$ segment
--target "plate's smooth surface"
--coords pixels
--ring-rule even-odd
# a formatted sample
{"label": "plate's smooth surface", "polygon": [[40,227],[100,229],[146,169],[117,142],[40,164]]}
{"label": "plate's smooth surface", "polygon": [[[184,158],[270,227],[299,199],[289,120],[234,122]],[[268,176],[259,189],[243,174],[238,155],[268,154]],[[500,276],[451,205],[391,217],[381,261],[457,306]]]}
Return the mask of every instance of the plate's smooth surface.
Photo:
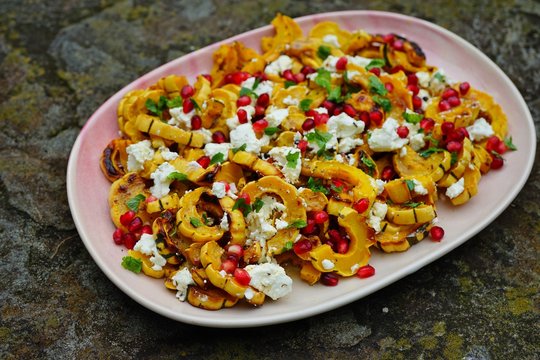
{"label": "plate's smooth surface", "polygon": [[134,81],[105,102],[86,123],[73,147],[68,166],[67,181],[69,204],[78,231],[89,252],[103,272],[123,291],[142,305],[169,318],[192,324],[219,327],[242,327],[274,324],[303,318],[336,308],[361,298],[417,270],[445,254],[472,237],[496,218],[517,195],[525,183],[533,165],[536,143],[533,121],[524,100],[507,76],[487,57],[463,39],[440,27],[418,19],[397,14],[372,11],[349,11],[314,15],[296,19],[306,34],[316,22],[331,20],[350,30],[361,29],[375,33],[395,32],[417,42],[426,54],[428,63],[443,68],[451,78],[457,81],[469,81],[473,86],[491,93],[509,116],[509,131],[519,151],[507,153],[505,166],[500,170],[491,172],[481,180],[478,195],[463,207],[452,207],[442,202],[438,203],[439,221],[447,233],[441,244],[425,240],[404,253],[384,254],[374,251],[371,263],[376,269],[376,276],[362,280],[357,278],[343,279],[337,287],[309,286],[298,279],[294,281],[292,294],[275,302],[268,300],[263,307],[257,309],[241,306],[216,312],[204,311],[178,301],[172,292],[166,289],[161,281],[126,271],[120,266],[121,259],[126,253],[125,249],[112,242],[113,225],[110,220],[107,199],[110,183],[104,178],[99,167],[99,160],[102,150],[110,140],[118,136],[116,110],[118,102],[127,91],[150,86],[161,77],[172,73],[183,74],[193,79],[196,74],[210,72],[213,52],[222,44],[236,40],[259,50],[259,38],[273,34],[272,26],[266,26],[220,42],[170,62]]}

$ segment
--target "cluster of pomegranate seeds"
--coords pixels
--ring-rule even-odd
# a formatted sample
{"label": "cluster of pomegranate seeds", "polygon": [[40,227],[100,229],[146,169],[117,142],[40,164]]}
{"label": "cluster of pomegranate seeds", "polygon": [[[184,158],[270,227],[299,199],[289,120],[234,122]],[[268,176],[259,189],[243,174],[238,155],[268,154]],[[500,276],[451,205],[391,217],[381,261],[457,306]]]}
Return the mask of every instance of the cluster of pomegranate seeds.
{"label": "cluster of pomegranate seeds", "polygon": [[336,274],[330,272],[328,273],[323,273],[321,276],[320,281],[323,285],[330,286],[334,286],[338,285],[339,281],[339,276]]}
{"label": "cluster of pomegranate seeds", "polygon": [[286,69],[288,70],[283,71],[282,76],[286,81],[289,81],[297,84],[303,82],[306,78],[306,74],[302,72],[295,74],[290,69]]}
{"label": "cluster of pomegranate seeds", "polygon": [[382,124],[383,116],[382,112],[378,110],[374,110],[370,112],[369,115],[370,122],[373,122],[376,126],[380,126]]}
{"label": "cluster of pomegranate seeds", "polygon": [[251,278],[249,274],[245,269],[241,268],[236,268],[234,271],[234,277],[235,279],[240,285],[247,286],[251,283]]}
{"label": "cluster of pomegranate seeds", "polygon": [[344,254],[348,252],[349,248],[349,242],[347,238],[342,234],[341,234],[339,230],[333,229],[328,231],[329,239],[325,240],[325,244],[327,244],[332,248],[334,252],[336,252],[340,254]]}
{"label": "cluster of pomegranate seeds", "polygon": [[428,133],[432,131],[434,127],[435,123],[435,122],[433,119],[429,118],[425,118],[420,121],[420,128],[424,130],[424,133]]}
{"label": "cluster of pomegranate seeds", "polygon": [[231,73],[226,75],[224,80],[226,84],[232,83],[238,85],[239,85],[244,81],[248,79],[251,75],[247,72],[243,72],[239,72]]}
{"label": "cluster of pomegranate seeds", "polygon": [[441,241],[444,236],[444,229],[441,227],[437,226],[433,226],[430,230],[430,235],[432,240],[437,242]]}
{"label": "cluster of pomegranate seeds", "polygon": [[394,87],[392,83],[388,82],[384,84],[385,87],[388,92],[392,92],[394,89]]}
{"label": "cluster of pomegranate seeds", "polygon": [[237,268],[238,266],[238,261],[234,256],[230,256],[226,258],[228,259],[223,260],[221,266],[221,270],[223,270],[227,273],[232,275]]}
{"label": "cluster of pomegranate seeds", "polygon": [[308,75],[316,72],[316,71],[313,67],[306,65],[307,66],[303,66],[301,70],[301,73],[307,76]]}
{"label": "cluster of pomegranate seeds", "polygon": [[381,74],[381,69],[377,67],[373,67],[375,68],[372,68],[368,71],[379,77]]}
{"label": "cluster of pomegranate seeds", "polygon": [[469,134],[467,130],[463,127],[455,128],[454,123],[450,122],[443,122],[441,125],[441,131],[443,135],[444,140],[446,143],[446,149],[450,152],[460,152],[463,146],[463,141],[465,137],[469,138]]}
{"label": "cluster of pomegranate seeds", "polygon": [[238,196],[238,199],[243,199],[246,205],[247,203],[247,205],[251,204],[251,199],[249,194],[247,193],[243,193]]}
{"label": "cluster of pomegranate seeds", "polygon": [[307,132],[307,131],[312,130],[315,126],[315,122],[313,118],[306,118],[302,125],[302,129]]}
{"label": "cluster of pomegranate seeds", "polygon": [[116,228],[112,236],[114,242],[118,245],[124,245],[128,249],[133,249],[136,243],[142,234],[152,234],[152,229],[150,225],[144,225],[142,219],[136,215],[135,211],[129,210],[121,215],[119,220],[122,225],[127,228],[127,232],[125,232],[120,228]]}
{"label": "cluster of pomegranate seeds", "polygon": [[446,88],[443,92],[441,96],[441,99],[438,105],[440,111],[445,111],[450,110],[450,109],[460,105],[462,103],[461,102],[458,91],[452,88]]}
{"label": "cluster of pomegranate seeds", "polygon": [[183,107],[183,112],[186,114],[190,113],[194,108],[194,105],[192,100],[190,99],[192,98],[187,98],[183,100],[183,104],[182,109]]}
{"label": "cluster of pomegranate seeds", "polygon": [[319,210],[321,211],[317,211],[313,214],[313,218],[317,224],[322,224],[329,220],[329,216],[327,212],[323,210]]}
{"label": "cluster of pomegranate seeds", "polygon": [[368,264],[359,268],[357,272],[357,276],[360,278],[368,278],[374,275],[375,273],[375,268]]}
{"label": "cluster of pomegranate seeds", "polygon": [[206,169],[210,164],[211,160],[209,156],[201,156],[196,162],[202,167]]}
{"label": "cluster of pomegranate seeds", "polygon": [[308,141],[304,140],[300,140],[297,146],[299,150],[303,153],[307,150],[308,145]]}
{"label": "cluster of pomegranate seeds", "polygon": [[305,115],[313,119],[315,127],[320,126],[327,123],[329,116],[328,114],[320,113],[312,109],[311,109],[307,111],[306,110]]}
{"label": "cluster of pomegranate seeds", "polygon": [[193,87],[189,85],[184,85],[186,86],[183,86],[180,93],[181,97],[185,99],[190,97],[194,95],[195,92]]}
{"label": "cluster of pomegranate seeds", "polygon": [[238,98],[236,103],[238,107],[246,106],[251,104],[251,97],[247,95],[243,95]]}
{"label": "cluster of pomegranate seeds", "polygon": [[301,234],[306,235],[311,235],[317,232],[318,231],[318,227],[314,219],[310,218],[308,218],[306,227],[302,228],[301,230]]}
{"label": "cluster of pomegranate seeds", "polygon": [[470,88],[470,84],[467,82],[462,82],[464,83],[460,83],[459,88],[460,94],[463,95],[467,94]]}
{"label": "cluster of pomegranate seeds", "polygon": [[501,140],[497,136],[493,135],[488,138],[486,142],[486,149],[490,154],[492,158],[491,166],[490,164],[491,169],[500,169],[504,164],[504,160],[501,155],[505,153],[508,149],[507,145]]}

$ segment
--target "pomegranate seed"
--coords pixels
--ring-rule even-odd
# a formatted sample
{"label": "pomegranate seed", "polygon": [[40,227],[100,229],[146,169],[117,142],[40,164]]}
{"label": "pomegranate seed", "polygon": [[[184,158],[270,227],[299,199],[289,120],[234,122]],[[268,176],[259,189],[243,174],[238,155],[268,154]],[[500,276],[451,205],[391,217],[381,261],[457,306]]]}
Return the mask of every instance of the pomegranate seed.
{"label": "pomegranate seed", "polygon": [[220,131],[217,131],[212,134],[212,141],[219,144],[224,143],[226,140],[226,138],[224,133]]}
{"label": "pomegranate seed", "polygon": [[381,72],[381,69],[377,67],[373,67],[375,68],[372,68],[368,71],[370,72],[376,75],[376,76],[380,76]]}
{"label": "pomegranate seed", "polygon": [[236,102],[238,107],[246,106],[251,104],[251,99],[248,95],[244,95],[240,97],[239,97]]}
{"label": "pomegranate seed", "polygon": [[461,151],[463,145],[462,144],[462,143],[455,141],[451,141],[447,143],[446,148],[449,152],[457,152]]}
{"label": "pomegranate seed", "polygon": [[464,136],[463,132],[459,131],[459,129],[457,129],[450,131],[447,135],[447,136],[446,140],[449,142],[453,141],[460,142],[460,144],[463,140],[465,136]]}
{"label": "pomegranate seed", "polygon": [[261,119],[259,118],[264,117],[266,109],[264,106],[256,105],[255,107],[254,118]]}
{"label": "pomegranate seed", "polygon": [[336,106],[333,111],[332,114],[332,115],[336,116],[342,113],[343,111],[343,107],[341,106]]}
{"label": "pomegranate seed", "polygon": [[420,121],[420,127],[423,129],[425,133],[430,132],[433,128],[435,123],[433,119],[429,118],[425,118]]}
{"label": "pomegranate seed", "polygon": [[262,119],[255,121],[252,125],[254,131],[260,133],[264,131],[268,126],[268,121],[264,119]]}
{"label": "pomegranate seed", "polygon": [[337,274],[331,273],[323,273],[321,276],[320,280],[323,285],[330,286],[334,286],[338,285],[339,280],[339,276]]}
{"label": "pomegranate seed", "polygon": [[243,256],[244,252],[244,251],[241,245],[235,244],[231,244],[233,245],[229,245],[227,249],[227,254],[230,255],[234,256],[238,259],[239,259]]}
{"label": "pomegranate seed", "polygon": [[190,98],[186,99],[184,99],[183,104],[183,112],[186,114],[190,112],[194,109],[194,105]]}
{"label": "pomegranate seed", "polygon": [[260,95],[259,94],[258,100],[257,98],[256,104],[265,108],[268,106],[270,99],[269,95],[268,93],[264,93]]}
{"label": "pomegranate seed", "polygon": [[144,225],[141,230],[141,234],[152,234],[153,232],[152,227],[149,225]]}
{"label": "pomegranate seed", "polygon": [[296,242],[293,246],[293,251],[298,255],[300,255],[308,252],[312,250],[313,245],[312,244],[309,240],[305,239]]}
{"label": "pomegranate seed", "polygon": [[367,198],[363,198],[361,199],[355,203],[353,205],[354,210],[361,214],[365,212],[369,207],[369,199]]}
{"label": "pomegranate seed", "polygon": [[409,74],[407,77],[407,81],[409,85],[417,85],[418,83],[418,79],[416,75],[414,74]]}
{"label": "pomegranate seed", "polygon": [[498,156],[496,156],[492,154],[492,161],[490,167],[495,170],[498,169],[500,169],[504,164],[504,160],[502,157]]}
{"label": "pomegranate seed", "polygon": [[246,110],[242,109],[239,109],[237,112],[237,114],[238,120],[240,124],[243,124],[248,122],[248,116]]}
{"label": "pomegranate seed", "polygon": [[396,73],[400,71],[404,71],[404,67],[402,65],[399,65],[392,67],[389,71],[390,74],[392,74]]}
{"label": "pomegranate seed", "polygon": [[448,103],[451,107],[455,107],[460,105],[461,103],[461,101],[459,97],[453,96],[447,99]]}
{"label": "pomegranate seed", "polygon": [[320,210],[315,213],[313,217],[316,223],[318,224],[322,224],[328,221],[329,217],[328,213],[326,211],[322,210]]}
{"label": "pomegranate seed", "polygon": [[404,43],[403,41],[398,39],[393,41],[392,46],[395,50],[402,51],[404,47]]}
{"label": "pomegranate seed", "polygon": [[303,122],[302,127],[302,128],[304,131],[308,131],[314,128],[315,126],[315,124],[314,119],[310,118],[308,118]]}
{"label": "pomegranate seed", "polygon": [[237,268],[238,264],[237,260],[234,258],[228,258],[224,260],[221,265],[221,269],[230,274],[234,273]]}
{"label": "pomegranate seed", "polygon": [[391,83],[385,83],[384,85],[386,89],[388,92],[392,92],[394,88],[393,84]]}
{"label": "pomegranate seed", "polygon": [[328,234],[330,238],[331,239],[335,242],[336,242],[342,239],[342,237],[339,231],[334,229],[328,231]]}
{"label": "pomegranate seed", "polygon": [[201,156],[197,161],[201,167],[205,168],[206,169],[210,164],[211,160],[209,156]]}
{"label": "pomegranate seed", "polygon": [[212,83],[212,76],[209,74],[202,74],[202,76],[206,79],[211,83]]}
{"label": "pomegranate seed", "polygon": [[348,62],[347,58],[343,56],[338,59],[335,66],[336,68],[336,70],[338,70],[342,71],[346,69],[347,62]]}
{"label": "pomegranate seed", "polygon": [[332,182],[333,186],[337,188],[342,188],[345,192],[347,189],[347,188],[344,182],[338,179],[333,179]]}
{"label": "pomegranate seed", "polygon": [[446,111],[450,109],[451,107],[447,100],[441,100],[438,105],[439,110],[442,111]]}
{"label": "pomegranate seed", "polygon": [[395,35],[391,33],[387,34],[383,36],[383,41],[386,43],[390,43],[394,41],[395,37]]}
{"label": "pomegranate seed", "polygon": [[463,95],[467,94],[470,88],[470,84],[468,82],[464,82],[460,84],[459,87],[460,94]]}
{"label": "pomegranate seed", "polygon": [[444,231],[442,227],[437,226],[433,226],[430,230],[430,235],[432,240],[437,242],[441,241],[444,236]]}
{"label": "pomegranate seed", "polygon": [[113,233],[113,240],[117,246],[122,244],[122,237],[123,233],[121,229],[117,227]]}
{"label": "pomegranate seed", "polygon": [[224,79],[225,83],[228,84],[233,82],[233,79],[232,74],[227,74]]}
{"label": "pomegranate seed", "polygon": [[134,218],[135,218],[136,214],[134,211],[130,210],[120,216],[120,223],[125,226],[128,226]]}
{"label": "pomegranate seed", "polygon": [[447,134],[453,131],[454,129],[454,123],[450,122],[443,122],[441,125],[441,131],[443,134]]}
{"label": "pomegranate seed", "polygon": [[322,104],[322,105],[326,110],[327,108],[328,114],[333,113],[334,107],[335,109],[336,104],[331,101],[327,100],[324,100]]}
{"label": "pomegranate seed", "polygon": [[305,114],[307,117],[311,117],[315,118],[317,115],[321,115],[317,111],[313,109],[309,109],[309,110],[305,112]]}
{"label": "pomegranate seed", "polygon": [[134,234],[130,233],[126,233],[122,235],[122,242],[127,249],[133,249],[137,241],[137,240]]}
{"label": "pomegranate seed", "polygon": [[283,71],[282,76],[286,81],[290,81],[295,82],[295,78],[294,75],[290,69],[286,69],[288,70]]}
{"label": "pomegranate seed", "polygon": [[194,115],[191,119],[191,129],[194,130],[198,130],[202,128],[202,120],[200,116],[198,115]]}
{"label": "pomegranate seed", "polygon": [[294,80],[296,83],[300,83],[304,81],[305,81],[306,77],[306,75],[302,73],[299,73],[294,75]]}
{"label": "pomegranate seed", "polygon": [[377,110],[374,110],[369,113],[369,118],[371,122],[378,126],[381,124],[383,117],[383,115],[381,111]]}
{"label": "pomegranate seed", "polygon": [[343,104],[343,111],[348,115],[351,117],[355,117],[357,115],[357,111],[354,108],[354,107],[349,104],[345,104],[344,106]]}
{"label": "pomegranate seed", "polygon": [[302,153],[306,151],[308,146],[308,141],[304,140],[300,140],[298,143],[297,147],[299,148]]}
{"label": "pomegranate seed", "polygon": [[314,219],[308,219],[307,222],[307,226],[301,229],[301,233],[305,235],[309,235],[315,233],[317,229],[317,226]]}
{"label": "pomegranate seed", "polygon": [[409,129],[406,126],[402,125],[403,126],[399,126],[396,131],[399,137],[401,138],[405,138],[407,137],[409,133]]}
{"label": "pomegranate seed", "polygon": [[190,97],[194,95],[195,92],[193,87],[189,85],[186,85],[182,87],[181,92],[181,97],[185,99]]}
{"label": "pomegranate seed", "polygon": [[301,73],[305,75],[311,74],[316,72],[316,71],[313,67],[305,65],[301,70]]}
{"label": "pomegranate seed", "polygon": [[232,82],[235,84],[239,85],[245,80],[244,75],[242,72],[237,72],[233,74],[232,75]]}
{"label": "pomegranate seed", "polygon": [[158,199],[158,198],[152,195],[148,196],[145,200],[146,203],[151,203],[149,202],[157,201]]}
{"label": "pomegranate seed", "polygon": [[370,116],[369,112],[365,111],[362,111],[359,116],[360,120],[362,120],[365,124],[366,127],[368,127],[370,123]]}
{"label": "pomegranate seed", "polygon": [[247,205],[251,204],[251,199],[249,194],[247,193],[243,193],[238,196],[239,199],[244,199],[244,201]]}
{"label": "pomegranate seed", "polygon": [[394,178],[396,174],[392,166],[388,165],[382,170],[381,175],[381,179],[385,181],[389,181],[393,179]]}
{"label": "pomegranate seed", "polygon": [[329,116],[328,114],[324,114],[316,113],[317,114],[313,117],[315,124],[315,126],[319,126],[327,123]]}
{"label": "pomegranate seed", "polygon": [[340,254],[345,254],[348,252],[349,248],[349,244],[347,240],[343,239],[342,239],[336,243],[336,252]]}
{"label": "pomegranate seed", "polygon": [[128,230],[131,232],[135,232],[141,229],[143,225],[142,219],[139,217],[135,217],[130,223],[128,227]]}
{"label": "pomegranate seed", "polygon": [[451,97],[457,97],[459,96],[457,91],[455,89],[451,88],[446,88],[441,95],[442,99],[447,100]]}
{"label": "pomegranate seed", "polygon": [[247,286],[250,284],[251,278],[249,274],[245,269],[241,268],[236,268],[234,271],[234,277],[235,279],[240,285]]}
{"label": "pomegranate seed", "polygon": [[374,275],[375,273],[375,267],[374,269],[371,265],[367,265],[359,268],[357,272],[357,276],[360,278],[368,278]]}
{"label": "pomegranate seed", "polygon": [[420,97],[415,95],[415,96],[412,97],[412,103],[415,110],[418,109],[420,109],[422,107],[422,103],[423,103],[421,98]]}
{"label": "pomegranate seed", "polygon": [[503,154],[509,149],[503,141],[500,141],[495,150],[498,154]]}
{"label": "pomegranate seed", "polygon": [[485,146],[487,151],[489,152],[496,151],[501,141],[500,140],[497,136],[493,135],[494,136],[490,136],[487,141]]}
{"label": "pomegranate seed", "polygon": [[412,92],[414,96],[418,95],[419,91],[419,87],[416,85],[412,85],[412,84],[407,86],[407,89]]}
{"label": "pomegranate seed", "polygon": [[465,127],[460,127],[455,130],[459,132],[463,135],[464,139],[466,136],[466,138],[470,138],[470,136],[468,132]]}

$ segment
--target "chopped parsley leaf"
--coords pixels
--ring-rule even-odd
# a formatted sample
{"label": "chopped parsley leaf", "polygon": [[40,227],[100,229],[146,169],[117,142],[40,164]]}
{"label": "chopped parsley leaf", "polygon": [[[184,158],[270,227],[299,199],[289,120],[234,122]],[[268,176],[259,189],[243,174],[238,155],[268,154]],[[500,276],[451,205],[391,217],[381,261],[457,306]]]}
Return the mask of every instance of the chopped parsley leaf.
{"label": "chopped parsley leaf", "polygon": [[300,151],[292,152],[291,150],[286,156],[287,164],[286,166],[290,168],[296,168],[300,154]]}
{"label": "chopped parsley leaf", "polygon": [[406,179],[405,182],[409,191],[413,191],[415,187],[415,185],[414,181],[410,179]]}
{"label": "chopped parsley leaf", "polygon": [[121,265],[126,269],[135,273],[140,273],[142,269],[142,261],[139,259],[135,258],[131,256],[126,256],[122,258],[122,261]]}
{"label": "chopped parsley leaf", "polygon": [[167,104],[166,102],[168,108],[174,108],[181,107],[183,104],[183,99],[179,96],[176,97],[170,100],[167,100]]}
{"label": "chopped parsley leaf", "polygon": [[385,66],[386,64],[385,60],[383,59],[372,59],[365,68],[369,71],[370,69],[375,68],[380,68]]}
{"label": "chopped parsley leaf", "polygon": [[374,95],[372,98],[375,103],[383,108],[385,112],[389,112],[392,106],[390,100],[385,97],[383,97],[378,95]]}
{"label": "chopped parsley leaf", "polygon": [[295,86],[297,83],[293,81],[292,81],[289,80],[285,81],[284,85],[286,89],[292,86]]}
{"label": "chopped parsley leaf", "polygon": [[305,112],[309,110],[310,108],[310,106],[313,100],[308,98],[301,100],[299,106],[301,110]]}
{"label": "chopped parsley leaf", "polygon": [[203,224],[198,218],[194,217],[190,217],[190,224],[196,228],[201,227],[199,226],[203,226]]}
{"label": "chopped parsley leaf", "polygon": [[456,162],[457,164],[458,158],[458,153],[456,152],[451,152],[451,166],[453,166]]}
{"label": "chopped parsley leaf", "polygon": [[407,112],[403,112],[403,114],[402,115],[406,122],[413,124],[416,124],[420,122],[424,117],[422,114],[412,113]]}
{"label": "chopped parsley leaf", "polygon": [[325,132],[320,131],[316,128],[315,131],[307,134],[306,135],[308,142],[316,143],[320,149],[325,150],[327,142],[332,138],[332,134]]}
{"label": "chopped parsley leaf", "polygon": [[512,138],[513,137],[509,137],[504,139],[504,143],[508,148],[509,150],[516,151],[517,149],[517,148],[514,143],[513,145]]}
{"label": "chopped parsley leaf", "polygon": [[319,68],[317,71],[317,75],[314,80],[316,84],[328,90],[331,88],[331,75],[329,71],[323,68]]}
{"label": "chopped parsley leaf", "polygon": [[186,174],[176,171],[171,173],[167,176],[167,179],[172,180],[183,181],[188,179],[187,175]]}
{"label": "chopped parsley leaf", "polygon": [[252,207],[253,211],[258,212],[259,212],[264,205],[264,202],[259,198],[257,198],[253,204]]}
{"label": "chopped parsley leaf", "polygon": [[291,250],[293,247],[293,242],[291,241],[287,241],[289,242],[286,242],[284,246],[282,251],[285,252]]}
{"label": "chopped parsley leaf", "polygon": [[243,215],[246,216],[252,211],[252,207],[248,204],[246,203],[245,199],[240,197],[235,202],[232,209],[233,210],[240,209],[238,210],[242,211]]}
{"label": "chopped parsley leaf", "polygon": [[211,165],[224,162],[225,156],[223,153],[219,152],[214,155],[213,155],[211,159],[210,164]]}
{"label": "chopped parsley leaf", "polygon": [[242,87],[239,94],[240,97],[243,96],[247,95],[252,97],[257,98],[258,97],[256,93],[253,90],[246,87]]}
{"label": "chopped parsley leaf", "polygon": [[307,222],[305,220],[301,220],[301,219],[299,220],[295,220],[288,225],[287,228],[296,228],[298,229],[303,228],[307,226]]}
{"label": "chopped parsley leaf", "polygon": [[433,77],[434,78],[440,82],[443,83],[447,82],[446,81],[446,77],[440,73],[438,72],[434,74]]}
{"label": "chopped parsley leaf", "polygon": [[423,205],[423,202],[415,202],[409,201],[403,204],[403,205],[411,208],[415,208],[421,205]]}
{"label": "chopped parsley leaf", "polygon": [[277,127],[268,127],[264,129],[264,133],[267,135],[271,136],[275,134],[279,131],[279,128]]}
{"label": "chopped parsley leaf", "polygon": [[445,149],[435,147],[431,147],[427,149],[420,152],[419,151],[419,155],[425,158],[429,157],[432,154],[438,152],[443,152],[444,150]]}
{"label": "chopped parsley leaf", "polygon": [[380,95],[385,96],[388,92],[388,91],[382,82],[377,76],[373,75],[369,77],[368,82],[369,80],[368,87],[370,92]]}
{"label": "chopped parsley leaf", "polygon": [[193,105],[195,109],[199,112],[201,112],[202,111],[199,105],[194,98],[190,98],[190,101]]}
{"label": "chopped parsley leaf", "polygon": [[239,151],[245,151],[247,147],[247,144],[243,143],[245,144],[243,144],[239,147],[235,148],[232,149],[233,153],[234,154],[235,154]]}
{"label": "chopped parsley leaf", "polygon": [[329,190],[323,185],[321,180],[320,179],[316,179],[312,177],[309,177],[307,183],[307,187],[314,192],[320,192],[326,195],[330,194],[329,193]]}
{"label": "chopped parsley leaf", "polygon": [[324,61],[331,53],[331,49],[329,46],[321,45],[318,48],[317,52],[317,56]]}
{"label": "chopped parsley leaf", "polygon": [[139,208],[140,203],[146,199],[144,195],[140,194],[137,195],[131,198],[126,201],[126,206],[131,210],[135,212],[137,212]]}
{"label": "chopped parsley leaf", "polygon": [[362,163],[369,169],[369,175],[372,175],[376,167],[376,165],[373,160],[363,154],[361,158]]}

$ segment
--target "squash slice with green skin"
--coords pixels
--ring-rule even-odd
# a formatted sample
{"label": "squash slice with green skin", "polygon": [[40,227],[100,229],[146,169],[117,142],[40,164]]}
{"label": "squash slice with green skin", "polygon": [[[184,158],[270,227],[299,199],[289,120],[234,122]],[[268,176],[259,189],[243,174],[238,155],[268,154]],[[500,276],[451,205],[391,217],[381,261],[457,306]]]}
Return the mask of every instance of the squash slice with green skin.
{"label": "squash slice with green skin", "polygon": [[181,199],[179,209],[176,215],[178,225],[178,229],[182,235],[187,237],[196,242],[206,242],[218,240],[222,238],[225,231],[218,226],[208,226],[197,209],[197,205],[203,193],[210,195],[212,195],[211,190],[205,187],[200,187],[184,195]]}
{"label": "squash slice with green skin", "polygon": [[212,289],[205,289],[198,286],[190,286],[188,289],[186,300],[187,299],[188,303],[195,307],[201,308],[207,310],[219,310],[223,308],[229,308],[234,306],[238,302],[238,298],[234,297],[222,290],[214,288]]}
{"label": "squash slice with green skin", "polygon": [[280,172],[276,167],[270,163],[266,161],[261,159],[256,155],[248,152],[243,151],[239,151],[235,154],[233,154],[231,161],[237,164],[248,168],[261,174],[265,176],[282,176]]}
{"label": "squash slice with green skin", "polygon": [[[242,191],[243,194],[248,194],[252,200],[263,197],[265,195],[276,195],[281,199],[287,210],[287,214],[284,220],[291,224],[296,221],[306,221],[307,218],[305,209],[300,198],[297,193],[297,189],[280,178],[276,176],[265,176],[258,180],[247,184]],[[287,242],[292,241],[299,235],[299,229],[295,228],[285,228],[277,231],[276,235],[267,241],[267,252],[270,256],[282,253]]]}
{"label": "squash slice with green skin", "polygon": [[191,146],[197,148],[202,148],[205,144],[205,138],[203,134],[184,130],[160,121],[160,119],[156,117],[144,114],[139,114],[135,121],[137,130],[141,132],[162,137],[162,138],[173,141],[181,145]]}
{"label": "squash slice with green skin", "polygon": [[[111,218],[115,226],[122,229],[123,231],[127,231],[127,229],[120,221],[120,216],[130,210],[126,203],[129,200],[139,195],[141,195],[146,198],[150,195],[146,187],[144,179],[136,173],[131,172],[113,182],[110,189],[108,201],[109,205]],[[145,211],[140,211],[136,213],[143,221],[143,223],[148,223],[152,222],[153,217]]]}
{"label": "squash slice with green skin", "polygon": [[[345,229],[350,239],[350,243],[348,252],[344,254],[335,253],[328,244],[324,244],[312,250],[310,253],[311,262],[315,269],[321,272],[334,272],[346,277],[356,274],[358,268],[367,264],[370,257],[370,252],[367,245],[368,229],[365,220],[366,219],[353,209],[345,206],[340,212],[338,218],[339,225]],[[333,263],[333,267],[329,268],[328,263],[329,261]]]}
{"label": "squash slice with green skin", "polygon": [[388,210],[386,216],[388,220],[393,222],[399,225],[409,225],[413,224],[420,223],[420,224],[429,222],[436,217],[436,213],[435,208],[431,205],[424,205],[426,204],[415,207],[406,207],[390,205],[388,206]]}

